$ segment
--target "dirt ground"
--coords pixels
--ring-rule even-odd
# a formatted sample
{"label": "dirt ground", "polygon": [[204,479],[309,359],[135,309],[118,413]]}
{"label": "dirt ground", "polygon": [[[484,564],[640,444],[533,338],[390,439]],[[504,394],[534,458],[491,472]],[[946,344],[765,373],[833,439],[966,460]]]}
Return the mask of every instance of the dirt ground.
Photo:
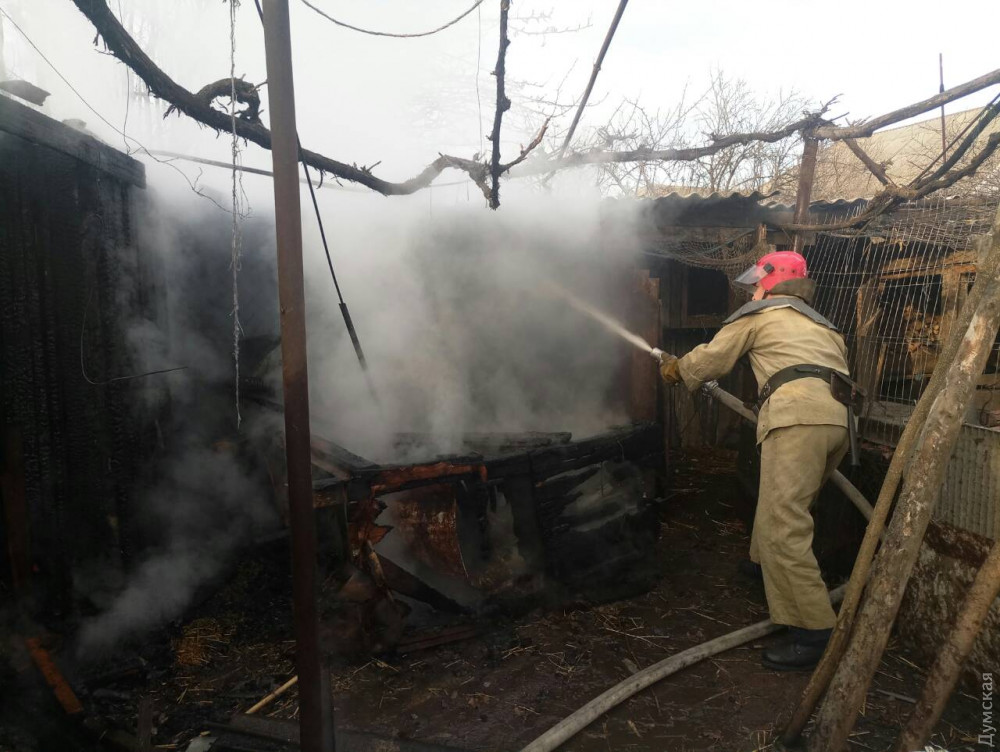
{"label": "dirt ground", "polygon": [[[746,502],[738,494],[731,455],[716,453],[675,457],[672,489],[663,507],[658,584],[647,594],[617,602],[536,610],[518,618],[497,617],[480,625],[483,632],[475,639],[405,655],[360,661],[334,670],[332,678],[337,726],[486,752],[516,750],[598,694],[635,671],[695,645],[767,617],[762,586],[736,574],[737,563],[747,555]],[[244,563],[224,589],[197,607],[187,620],[146,641],[140,650],[144,679],[126,676],[87,693],[88,706],[126,726],[134,724],[140,697],[148,696],[154,709],[154,744],[160,749],[181,749],[210,722],[221,723],[249,707],[293,674],[287,560],[265,556]],[[780,674],[761,668],[758,654],[767,641],[738,648],[688,669],[637,695],[569,742],[563,749],[585,752],[675,750],[768,750],[807,681],[808,674]],[[893,642],[878,670],[876,680],[850,742],[853,749],[888,750],[922,686],[923,671]],[[933,741],[948,750],[974,749],[980,700],[960,693],[954,697]],[[261,713],[276,718],[294,718],[298,708],[294,688]]]}

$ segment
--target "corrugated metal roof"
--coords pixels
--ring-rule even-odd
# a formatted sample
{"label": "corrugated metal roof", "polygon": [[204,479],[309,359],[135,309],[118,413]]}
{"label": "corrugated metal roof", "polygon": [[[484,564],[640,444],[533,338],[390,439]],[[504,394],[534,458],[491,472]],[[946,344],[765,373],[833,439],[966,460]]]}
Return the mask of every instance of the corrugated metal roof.
{"label": "corrugated metal roof", "polygon": [[[794,205],[766,201],[774,195],[757,192],[749,194],[734,193],[724,194],[717,192],[709,195],[673,193],[659,198],[644,200],[649,221],[658,229],[673,227],[741,227],[750,228],[762,223],[776,225],[792,223],[794,216]],[[815,202],[810,205],[811,218],[817,222],[845,216],[867,202],[864,198],[851,201]]]}
{"label": "corrugated metal roof", "polygon": [[[794,221],[794,205],[767,200],[777,194],[765,194],[758,192],[747,194],[736,193],[724,194],[716,192],[710,195],[686,194],[674,193],[654,199],[640,199],[646,219],[654,232],[667,233],[673,228],[752,228],[762,223],[773,227],[790,224]],[[946,197],[935,196],[901,205],[891,213],[875,220],[876,228],[908,213],[941,212],[946,209],[953,220],[961,219],[962,209],[968,209],[970,218],[980,215],[984,207],[990,209],[990,218],[996,202],[984,197]],[[811,202],[809,211],[811,222],[820,223],[841,220],[864,209],[868,202],[866,198]]]}

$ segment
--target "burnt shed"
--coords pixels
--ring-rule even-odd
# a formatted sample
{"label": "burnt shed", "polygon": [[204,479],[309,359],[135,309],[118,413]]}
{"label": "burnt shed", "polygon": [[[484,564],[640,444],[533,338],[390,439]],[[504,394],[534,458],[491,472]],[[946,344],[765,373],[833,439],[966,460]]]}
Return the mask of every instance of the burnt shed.
{"label": "burnt shed", "polygon": [[44,580],[43,592],[60,608],[72,602],[73,580],[85,572],[120,568],[129,555],[129,510],[147,458],[154,447],[153,417],[136,412],[142,372],[150,369],[135,355],[134,328],[138,321],[157,320],[159,307],[154,270],[134,241],[134,217],[146,183],[142,164],[84,132],[9,98],[0,95],[0,430],[3,512],[0,529],[5,545],[0,580],[19,593],[26,591],[32,580]]}

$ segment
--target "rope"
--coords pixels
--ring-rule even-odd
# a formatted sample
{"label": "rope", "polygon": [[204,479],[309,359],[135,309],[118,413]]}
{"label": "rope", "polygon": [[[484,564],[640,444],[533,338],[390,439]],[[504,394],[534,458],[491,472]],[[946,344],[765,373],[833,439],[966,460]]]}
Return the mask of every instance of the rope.
{"label": "rope", "polygon": [[232,297],[234,379],[235,394],[236,426],[238,430],[241,424],[240,401],[240,370],[239,357],[241,328],[239,316],[239,289],[238,282],[241,254],[241,241],[240,220],[242,212],[242,171],[238,170],[240,154],[237,132],[236,115],[235,57],[236,51],[236,11],[239,5],[239,0],[230,0],[229,6],[230,38],[230,69],[231,81],[230,116],[232,133],[231,144],[232,170],[232,228],[231,251]]}
{"label": "rope", "polygon": [[457,17],[443,25],[429,31],[414,33],[399,33],[381,32],[362,28],[337,20],[307,0],[300,0],[304,5],[322,17],[338,26],[368,35],[395,38],[418,38],[432,35],[446,29],[460,21],[481,5],[484,0],[477,0],[472,6]]}

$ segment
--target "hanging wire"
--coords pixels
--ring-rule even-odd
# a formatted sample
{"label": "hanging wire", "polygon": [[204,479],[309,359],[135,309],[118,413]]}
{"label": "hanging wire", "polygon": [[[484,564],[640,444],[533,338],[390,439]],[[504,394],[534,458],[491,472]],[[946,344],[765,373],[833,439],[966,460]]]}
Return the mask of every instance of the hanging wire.
{"label": "hanging wire", "polygon": [[92,303],[96,290],[92,288],[88,296],[82,315],[79,347],[80,353],[80,366],[83,379],[92,386],[104,386],[114,383],[134,380],[150,376],[170,373],[187,370],[188,366],[179,366],[153,370],[140,373],[113,377],[101,380],[93,380],[87,371],[86,364],[85,338],[87,327],[88,313]]}
{"label": "hanging wire", "polygon": [[[132,86],[131,69],[128,65],[124,66],[126,79],[126,90],[125,107],[123,120],[123,124],[121,130],[123,134],[127,129],[130,110],[130,104],[132,96]],[[118,19],[121,24],[124,17],[121,0],[118,0]],[[127,155],[131,156],[132,151],[127,138],[123,137],[123,143]]]}
{"label": "hanging wire", "polygon": [[[378,405],[379,399],[368,366],[367,361],[348,307],[345,301],[334,269],[321,213],[318,202],[309,167],[303,158],[303,152],[300,139],[296,133],[298,157],[303,167],[325,255],[338,300],[340,310],[368,388],[373,399]],[[254,0],[257,12],[263,26],[264,20],[263,11],[259,0]]]}
{"label": "hanging wire", "polygon": [[[477,145],[477,151],[481,153],[483,149],[484,140],[482,114],[482,108],[479,79],[481,70],[482,28],[481,8],[477,7],[477,58],[476,63],[475,86],[477,102],[477,119],[479,138]],[[468,185],[466,185],[467,189],[468,194]]]}
{"label": "hanging wire", "polygon": [[446,29],[462,20],[482,4],[485,0],[478,0],[468,9],[456,18],[434,29],[428,31],[415,33],[397,33],[381,32],[362,28],[338,20],[317,7],[307,0],[300,0],[303,4],[322,17],[338,26],[368,35],[395,38],[414,38],[430,36]]}

